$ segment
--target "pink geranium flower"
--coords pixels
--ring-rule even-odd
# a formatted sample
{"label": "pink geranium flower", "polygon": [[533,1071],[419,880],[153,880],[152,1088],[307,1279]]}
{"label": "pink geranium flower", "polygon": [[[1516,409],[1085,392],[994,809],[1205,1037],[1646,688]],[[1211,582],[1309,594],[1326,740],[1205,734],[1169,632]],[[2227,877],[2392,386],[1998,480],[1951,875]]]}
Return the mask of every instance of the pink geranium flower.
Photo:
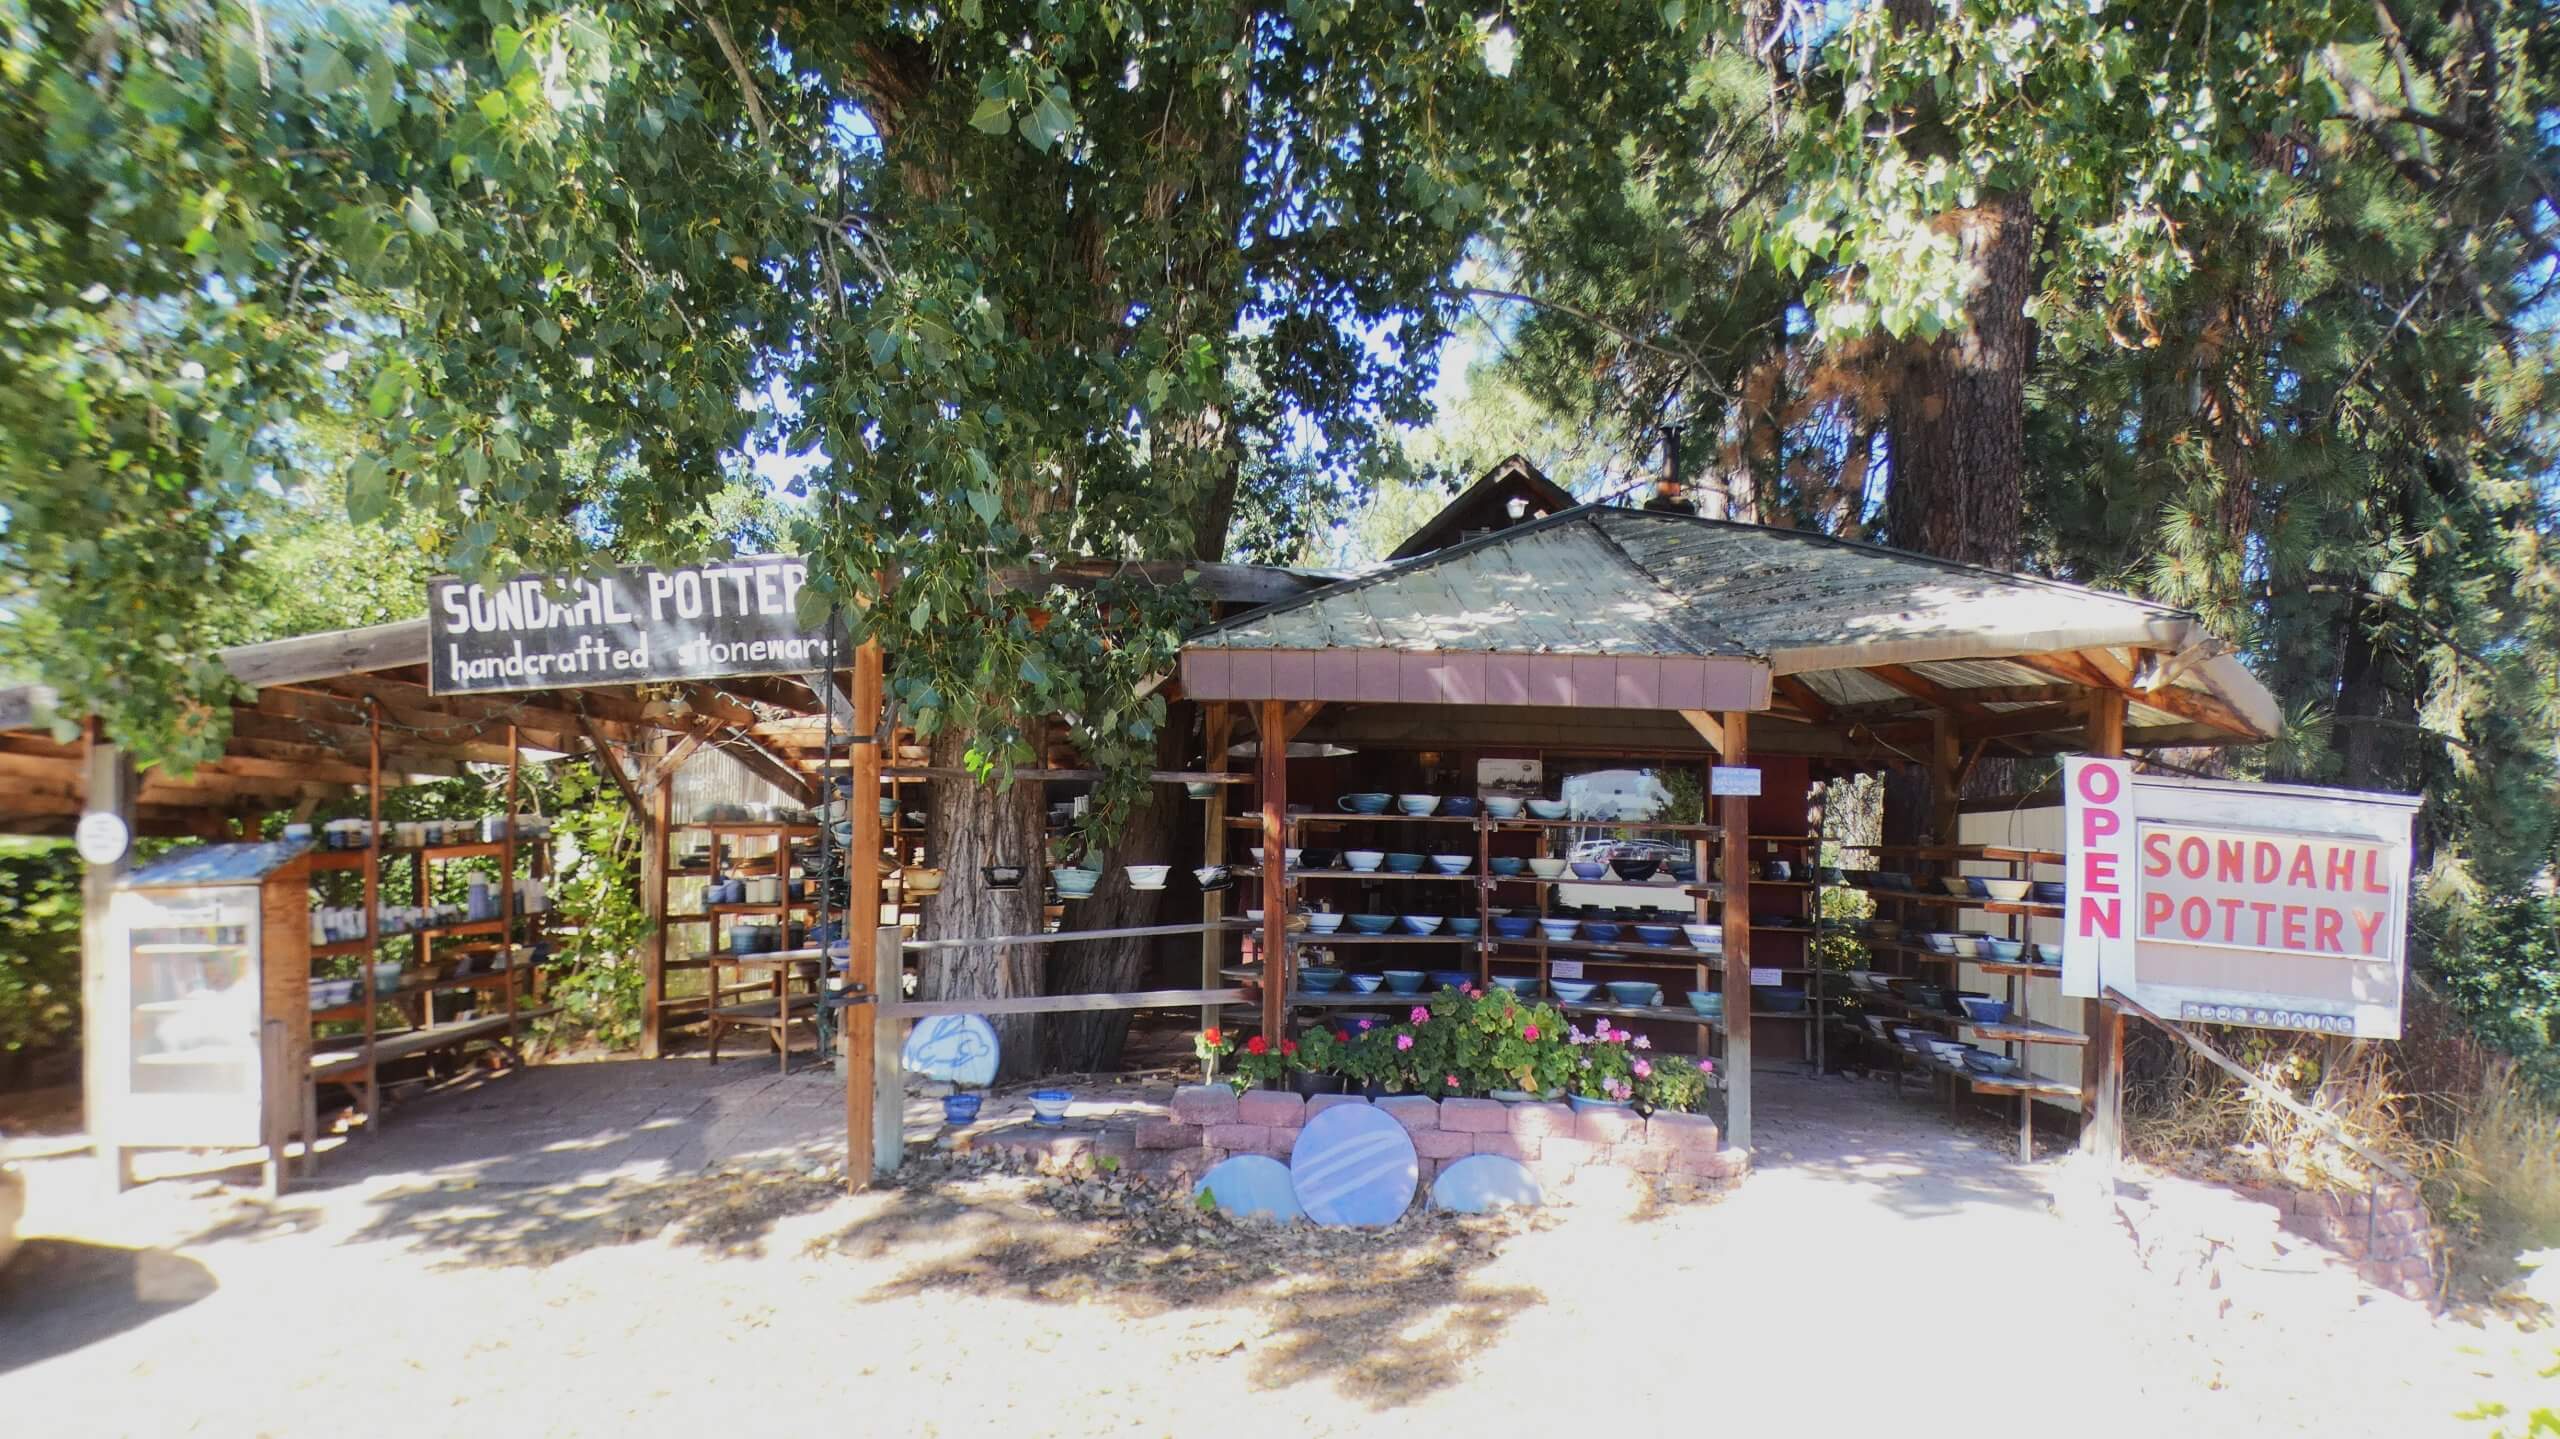
{"label": "pink geranium flower", "polygon": [[1648,1060],[1639,1059],[1634,1063],[1633,1072],[1637,1078],[1649,1078],[1652,1072],[1652,1068]]}
{"label": "pink geranium flower", "polygon": [[1633,1047],[1638,1050],[1649,1050],[1652,1046],[1648,1036],[1637,1035],[1633,1041]]}
{"label": "pink geranium flower", "polygon": [[1413,1044],[1413,1037],[1409,1034],[1399,1034],[1396,1039],[1396,1046],[1399,1051],[1410,1050]]}
{"label": "pink geranium flower", "polygon": [[1446,1086],[1450,1088],[1455,1088],[1459,1086],[1459,1078],[1455,1074],[1451,1074],[1446,1077]]}
{"label": "pink geranium flower", "polygon": [[1431,1019],[1428,1009],[1422,1006],[1414,1006],[1411,1011],[1409,1017],[1409,1022],[1418,1025],[1426,1023]]}
{"label": "pink geranium flower", "polygon": [[1536,1025],[1531,1024],[1524,1027],[1523,1036],[1525,1040],[1534,1042],[1540,1038],[1540,1030]]}
{"label": "pink geranium flower", "polygon": [[1712,1074],[1714,1070],[1714,1062],[1710,1059],[1700,1059],[1697,1067],[1702,1074]]}

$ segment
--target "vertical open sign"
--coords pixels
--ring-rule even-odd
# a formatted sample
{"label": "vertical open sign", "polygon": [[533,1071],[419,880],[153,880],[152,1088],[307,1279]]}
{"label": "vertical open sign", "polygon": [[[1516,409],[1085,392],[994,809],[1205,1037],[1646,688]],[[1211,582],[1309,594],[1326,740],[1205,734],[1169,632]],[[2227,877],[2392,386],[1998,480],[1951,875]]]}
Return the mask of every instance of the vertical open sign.
{"label": "vertical open sign", "polygon": [[2134,918],[2136,912],[2135,813],[2131,764],[2120,760],[2074,755],[2064,761],[2066,844],[2063,993],[2074,997],[2098,997],[2107,983],[2128,984],[2135,941]]}

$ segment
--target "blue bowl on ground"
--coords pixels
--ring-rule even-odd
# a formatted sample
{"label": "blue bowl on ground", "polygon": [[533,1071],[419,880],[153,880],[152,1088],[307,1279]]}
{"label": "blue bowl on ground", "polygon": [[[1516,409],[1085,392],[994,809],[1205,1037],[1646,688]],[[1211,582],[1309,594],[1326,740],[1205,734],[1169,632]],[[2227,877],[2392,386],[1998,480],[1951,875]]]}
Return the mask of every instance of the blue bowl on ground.
{"label": "blue bowl on ground", "polygon": [[1794,988],[1771,986],[1754,986],[1753,991],[1754,1011],[1775,1014],[1802,1013],[1808,1005],[1805,991]]}
{"label": "blue bowl on ground", "polygon": [[1307,993],[1322,994],[1334,992],[1342,985],[1346,976],[1344,971],[1337,967],[1303,967],[1299,972],[1301,988]]}
{"label": "blue bowl on ground", "polygon": [[1457,988],[1471,985],[1475,979],[1471,971],[1442,970],[1429,972],[1428,978],[1431,986],[1435,989],[1442,988]]}
{"label": "blue bowl on ground", "polygon": [[1063,1124],[1072,1097],[1070,1091],[1063,1089],[1034,1090],[1029,1097],[1036,1123],[1054,1128]]}
{"label": "blue bowl on ground", "polygon": [[1493,920],[1494,931],[1497,936],[1510,939],[1521,939],[1530,936],[1536,927],[1537,922],[1534,918],[1526,916],[1500,916]]}
{"label": "blue bowl on ground", "polygon": [[1549,985],[1559,999],[1568,1003],[1586,1003],[1598,989],[1596,982],[1564,979],[1550,979]]}
{"label": "blue bowl on ground", "polygon": [[1637,1006],[1651,1006],[1657,1004],[1660,998],[1660,986],[1649,982],[1635,981],[1608,981],[1606,987],[1613,1000],[1622,1005]]}
{"label": "blue bowl on ground", "polygon": [[1523,858],[1503,856],[1488,859],[1488,869],[1491,874],[1505,877],[1521,875],[1527,871],[1527,863]]}
{"label": "blue bowl on ground", "polygon": [[1574,876],[1584,881],[1598,881],[1610,873],[1609,865],[1601,862],[1575,861],[1570,863],[1569,867]]}
{"label": "blue bowl on ground", "polygon": [[1699,1015],[1710,1018],[1721,1018],[1724,1013],[1724,1001],[1721,993],[1714,991],[1690,991],[1686,996],[1690,1007]]}
{"label": "blue bowl on ground", "polygon": [[1468,917],[1451,917],[1445,923],[1445,930],[1453,936],[1472,937],[1478,935],[1481,927],[1481,919],[1470,916]]}
{"label": "blue bowl on ground", "polygon": [[981,1095],[974,1093],[955,1093],[944,1096],[943,1101],[946,1121],[954,1125],[964,1125],[974,1122],[979,1114],[983,1100]]}
{"label": "blue bowl on ground", "polygon": [[1534,998],[1538,992],[1539,980],[1534,976],[1495,976],[1492,981],[1494,985],[1521,999]]}
{"label": "blue bowl on ground", "polygon": [[1367,935],[1384,935],[1396,926],[1397,919],[1395,915],[1353,914],[1348,917],[1348,922],[1356,933]]}
{"label": "blue bowl on ground", "polygon": [[1618,923],[1606,921],[1590,920],[1581,922],[1580,937],[1588,942],[1599,943],[1612,943],[1620,937],[1622,929]]}
{"label": "blue bowl on ground", "polygon": [[1988,997],[1964,996],[1959,999],[1968,1020],[1976,1024],[1995,1025],[2003,1022],[2009,1017],[2009,1006],[2005,1001]]}
{"label": "blue bowl on ground", "polygon": [[1446,816],[1471,817],[1477,812],[1478,802],[1474,796],[1451,795],[1443,798],[1439,808],[1439,813]]}
{"label": "blue bowl on ground", "polygon": [[1382,988],[1384,981],[1382,976],[1377,974],[1357,973],[1348,976],[1348,981],[1353,991],[1361,993],[1374,993]]}
{"label": "blue bowl on ground", "polygon": [[1398,970],[1389,970],[1382,973],[1388,992],[1401,995],[1414,995],[1422,992],[1426,976],[1422,971]]}
{"label": "blue bowl on ground", "polygon": [[1680,928],[1673,925],[1639,924],[1635,927],[1638,938],[1648,946],[1668,946],[1681,936]]}
{"label": "blue bowl on ground", "polygon": [[1391,852],[1386,856],[1385,867],[1391,873],[1411,874],[1421,872],[1426,862],[1426,857],[1420,853]]}

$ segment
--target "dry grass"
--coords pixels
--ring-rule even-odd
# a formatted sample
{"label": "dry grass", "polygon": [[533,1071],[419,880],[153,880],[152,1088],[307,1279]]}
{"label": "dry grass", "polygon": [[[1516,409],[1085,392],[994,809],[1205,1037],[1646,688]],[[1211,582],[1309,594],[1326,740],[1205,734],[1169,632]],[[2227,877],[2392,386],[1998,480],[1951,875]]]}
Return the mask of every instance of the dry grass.
{"label": "dry grass", "polygon": [[2500,1059],[2487,1067],[2479,1094],[2465,1113],[2453,1147],[2449,1175],[2459,1196],[2460,1211],[2485,1254],[2509,1259],[2526,1250],[2560,1247],[2560,1112],[2531,1096],[2518,1081],[2512,1063]]}
{"label": "dry grass", "polygon": [[[2306,1119],[2180,1046],[2174,1048],[2162,1075],[2128,1098],[2134,1109],[2129,1141],[2142,1158],[2169,1168],[2205,1171],[2218,1177],[2335,1190],[2361,1190],[2373,1183],[2373,1167],[2329,1129]],[[2241,1055],[2257,1073],[2304,1105],[2327,1114],[2362,1145],[2423,1176],[2442,1168],[2446,1147],[2427,1137],[2426,1103],[2403,1092],[2385,1046],[2358,1044],[2337,1053],[2318,1040],[2259,1035],[2247,1042]]]}

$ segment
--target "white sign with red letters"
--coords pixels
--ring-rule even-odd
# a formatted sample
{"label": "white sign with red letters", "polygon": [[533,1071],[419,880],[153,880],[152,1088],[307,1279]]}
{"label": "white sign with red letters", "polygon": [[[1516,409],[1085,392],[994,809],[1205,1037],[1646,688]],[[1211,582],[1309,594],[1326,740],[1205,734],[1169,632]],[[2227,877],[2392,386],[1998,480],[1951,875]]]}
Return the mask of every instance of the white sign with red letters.
{"label": "white sign with red letters", "polygon": [[2415,796],[2136,775],[2126,760],[2066,757],[2064,994],[2092,999],[2112,987],[2165,1017],[2376,1038],[2399,1037]]}

